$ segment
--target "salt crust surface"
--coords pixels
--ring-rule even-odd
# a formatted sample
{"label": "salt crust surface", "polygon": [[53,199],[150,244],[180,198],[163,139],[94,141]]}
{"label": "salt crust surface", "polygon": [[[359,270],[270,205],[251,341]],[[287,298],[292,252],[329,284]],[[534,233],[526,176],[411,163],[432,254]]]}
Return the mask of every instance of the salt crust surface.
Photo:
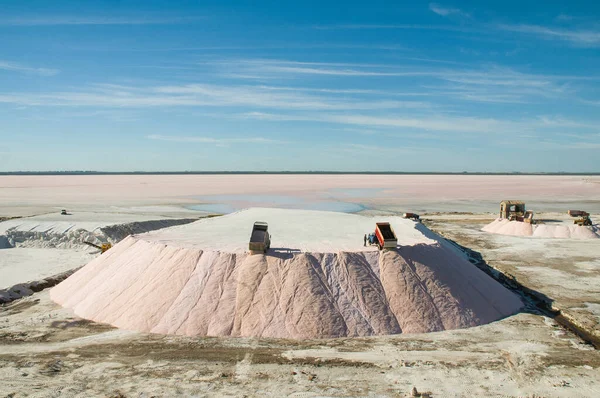
{"label": "salt crust surface", "polygon": [[[456,249],[420,224],[391,216],[385,220],[339,213],[269,209],[251,209],[230,215],[146,234],[130,236],[51,290],[52,299],[84,318],[136,331],[197,336],[253,336],[287,338],[316,338],[428,332],[470,327],[491,322],[516,313],[522,306],[520,299],[473,265]],[[374,228],[375,221],[391,221],[399,239],[399,249],[382,252],[362,246],[362,234]],[[252,221],[268,221],[274,248],[268,255],[249,255],[242,250],[249,237]]]}

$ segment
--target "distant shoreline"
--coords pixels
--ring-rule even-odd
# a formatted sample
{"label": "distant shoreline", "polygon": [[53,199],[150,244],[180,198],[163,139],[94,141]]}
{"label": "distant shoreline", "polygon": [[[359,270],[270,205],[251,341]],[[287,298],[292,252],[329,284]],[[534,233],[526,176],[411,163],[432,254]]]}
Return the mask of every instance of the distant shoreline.
{"label": "distant shoreline", "polygon": [[149,172],[141,171],[129,172],[125,171],[115,172],[93,171],[16,171],[14,172],[0,172],[0,176],[68,176],[91,175],[483,175],[516,176],[514,175],[535,176],[599,176],[600,172],[406,172],[384,171],[380,172],[362,171],[350,171],[346,172],[330,171],[209,171],[205,172],[199,171]]}

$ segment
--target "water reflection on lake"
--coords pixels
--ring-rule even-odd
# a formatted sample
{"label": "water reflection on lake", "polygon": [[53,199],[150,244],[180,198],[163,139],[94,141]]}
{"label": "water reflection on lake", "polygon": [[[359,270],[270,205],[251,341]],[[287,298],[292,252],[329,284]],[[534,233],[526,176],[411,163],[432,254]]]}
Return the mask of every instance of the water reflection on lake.
{"label": "water reflection on lake", "polygon": [[195,198],[208,203],[189,206],[190,209],[200,211],[223,214],[231,213],[245,208],[254,207],[270,207],[292,209],[300,209],[313,210],[332,211],[350,213],[358,212],[366,209],[366,207],[360,204],[336,200],[330,197],[324,198],[310,198],[288,195],[214,195]]}

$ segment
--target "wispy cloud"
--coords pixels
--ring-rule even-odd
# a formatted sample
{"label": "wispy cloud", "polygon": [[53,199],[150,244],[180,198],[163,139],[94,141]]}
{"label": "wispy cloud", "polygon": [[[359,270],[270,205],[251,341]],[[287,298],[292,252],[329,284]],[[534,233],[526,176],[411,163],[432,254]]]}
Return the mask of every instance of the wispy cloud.
{"label": "wispy cloud", "polygon": [[578,30],[566,29],[536,25],[527,25],[525,24],[515,25],[502,24],[497,26],[499,29],[510,32],[529,34],[534,35],[549,40],[557,39],[583,46],[596,46],[600,45],[600,31],[596,30]]}
{"label": "wispy cloud", "polygon": [[197,106],[213,107],[218,106],[246,106],[252,108],[286,109],[293,110],[364,110],[375,109],[428,108],[430,104],[418,101],[372,100],[339,97],[333,93],[312,94],[292,91],[283,91],[265,86],[253,86],[249,85],[239,86],[199,84],[145,87],[132,87],[109,85],[98,85],[90,87],[87,91],[60,92],[39,94],[26,93],[0,94],[0,102],[37,106],[90,106],[118,108],[123,107],[152,107]]}
{"label": "wispy cloud", "polygon": [[597,131],[600,131],[600,125],[596,122],[592,123],[588,122],[583,122],[580,120],[571,120],[563,117],[551,116],[540,116],[539,119],[542,124],[547,127],[567,128],[590,129]]}
{"label": "wispy cloud", "polygon": [[38,68],[30,67],[10,62],[0,60],[0,70],[12,71],[15,72],[28,73],[35,74],[43,76],[52,76],[57,74],[60,72],[56,69],[42,68]]}
{"label": "wispy cloud", "polygon": [[[440,97],[452,97],[475,102],[520,103],[539,101],[540,97],[547,98],[565,97],[573,93],[570,81],[600,79],[598,76],[557,76],[526,73],[495,65],[489,65],[475,69],[474,68],[427,66],[418,68],[413,65],[388,65],[384,67],[372,64],[340,64],[312,62],[308,63],[279,60],[242,60],[219,63],[219,70],[231,77],[243,75],[250,80],[260,80],[264,76],[274,79],[299,79],[303,76],[323,77],[328,76],[344,78],[350,80],[360,78],[402,78],[411,79],[412,91],[377,90],[371,94],[381,95]],[[353,94],[367,94],[366,90],[361,93],[356,92]],[[350,89],[346,89],[346,94],[351,94]],[[414,84],[417,78],[420,85]]]}
{"label": "wispy cloud", "polygon": [[314,25],[313,28],[319,30],[429,30],[434,31],[438,30],[441,31],[470,32],[478,31],[475,29],[461,26],[445,25],[432,25],[410,24],[332,24],[330,25]]}
{"label": "wispy cloud", "polygon": [[561,13],[555,19],[558,21],[564,22],[567,21],[571,21],[575,18],[572,16],[567,14]]}
{"label": "wispy cloud", "polygon": [[581,134],[586,137],[596,137],[599,130],[597,121],[576,121],[563,118],[537,117],[516,120],[435,114],[408,115],[371,115],[363,114],[307,113],[299,115],[291,114],[277,114],[261,112],[250,112],[239,115],[239,117],[269,121],[305,121],[356,126],[363,128],[387,129],[397,135],[407,134],[412,135],[418,132],[420,138],[424,132],[431,132],[430,138],[434,137],[447,138],[447,133],[462,134],[500,134],[504,136],[523,136],[527,133],[553,133],[559,135],[565,135],[561,131],[568,129],[588,130],[589,134]]}
{"label": "wispy cloud", "polygon": [[[558,76],[526,73],[503,67],[492,65],[476,69],[469,68],[432,66],[426,67],[347,63],[305,62],[278,60],[259,60],[230,60],[203,64],[205,73],[245,75],[244,83],[232,84],[187,84],[148,86],[128,86],[109,84],[98,84],[66,91],[39,93],[0,93],[0,102],[26,106],[63,106],[117,108],[175,107],[247,107],[249,111],[259,111],[263,109],[273,109],[303,111],[377,111],[409,109],[422,110],[437,108],[449,99],[483,103],[524,103],[539,102],[545,99],[577,99],[577,80],[600,80],[599,76]],[[261,80],[261,76],[269,76],[276,81],[291,76],[294,82],[306,81],[312,76],[322,83],[323,76],[344,78],[347,82],[333,86],[328,82],[324,87],[266,84]],[[351,88],[355,81],[358,87],[364,87],[363,78],[389,78],[393,85],[386,89]],[[257,81],[261,84],[249,84],[248,80]],[[38,70],[31,68],[20,68],[26,70]]]}
{"label": "wispy cloud", "polygon": [[277,144],[288,143],[284,141],[275,140],[262,137],[227,138],[219,138],[199,136],[182,136],[160,135],[153,134],[155,135],[149,135],[145,138],[152,140],[186,143],[198,143],[213,144],[219,146],[225,146],[231,144]]}
{"label": "wispy cloud", "polygon": [[160,24],[190,23],[200,21],[203,17],[168,17],[146,18],[119,16],[95,16],[91,17],[79,16],[57,15],[55,16],[42,16],[38,17],[34,16],[29,17],[7,18],[0,18],[0,26],[46,26],[69,25],[137,25]]}
{"label": "wispy cloud", "polygon": [[429,5],[429,9],[433,12],[441,16],[450,16],[454,15],[462,17],[470,17],[470,14],[466,13],[461,10],[457,8],[447,7],[442,6],[436,3],[430,3]]}
{"label": "wispy cloud", "polygon": [[368,126],[387,127],[422,130],[446,132],[479,133],[489,133],[505,131],[511,131],[514,127],[514,123],[489,118],[463,117],[443,117],[430,115],[418,117],[405,117],[357,115],[327,115],[324,120],[337,123]]}
{"label": "wispy cloud", "polygon": [[600,147],[600,142],[593,142],[581,141],[569,142],[547,141],[542,141],[537,144],[530,149],[537,150],[563,150],[568,149],[575,150],[573,149],[582,150],[590,150],[597,151]]}
{"label": "wispy cloud", "polygon": [[414,153],[415,151],[419,151],[436,149],[438,148],[427,148],[411,146],[393,147],[389,146],[373,145],[362,144],[352,143],[344,144],[340,149],[338,146],[337,150],[341,149],[345,152],[355,153],[364,155],[368,153],[392,153],[396,154],[403,153]]}
{"label": "wispy cloud", "polygon": [[396,65],[388,65],[345,63],[303,62],[273,59],[243,59],[241,60],[232,60],[218,61],[209,63],[219,67],[221,74],[226,76],[237,75],[253,76],[259,78],[283,78],[296,75],[336,76],[343,77],[400,77],[429,76],[440,74],[442,70],[429,68],[402,68]]}
{"label": "wispy cloud", "polygon": [[532,126],[528,123],[505,121],[489,118],[450,116],[438,116],[429,114],[416,116],[387,116],[327,114],[315,114],[289,115],[262,113],[244,113],[243,117],[263,120],[284,121],[311,121],[368,127],[384,127],[412,131],[416,130],[442,132],[469,133],[498,133],[503,132],[508,133],[516,131],[530,130]]}

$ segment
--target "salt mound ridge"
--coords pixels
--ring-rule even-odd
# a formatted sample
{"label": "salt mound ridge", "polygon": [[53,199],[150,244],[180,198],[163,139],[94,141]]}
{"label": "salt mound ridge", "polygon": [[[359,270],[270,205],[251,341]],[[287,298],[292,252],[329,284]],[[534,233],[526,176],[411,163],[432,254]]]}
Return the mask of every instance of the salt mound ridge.
{"label": "salt mound ridge", "polygon": [[527,223],[498,218],[496,220],[482,228],[482,231],[504,235],[521,236],[529,236],[541,238],[587,239],[595,239],[600,238],[596,227],[590,227],[575,225],[556,225],[540,224],[534,225]]}
{"label": "salt mound ridge", "polygon": [[[50,298],[82,317],[126,329],[148,332],[197,336],[255,336],[285,338],[317,338],[427,332],[469,327],[488,323],[516,313],[523,306],[519,298],[469,262],[463,254],[420,224],[397,217],[387,217],[398,235],[400,247],[396,250],[380,251],[362,245],[363,234],[372,230],[379,219],[340,213],[271,209],[250,209],[218,218],[204,219],[187,225],[129,237],[52,289]],[[272,248],[267,255],[249,255],[245,253],[252,224],[255,220],[267,221],[273,238]]]}

